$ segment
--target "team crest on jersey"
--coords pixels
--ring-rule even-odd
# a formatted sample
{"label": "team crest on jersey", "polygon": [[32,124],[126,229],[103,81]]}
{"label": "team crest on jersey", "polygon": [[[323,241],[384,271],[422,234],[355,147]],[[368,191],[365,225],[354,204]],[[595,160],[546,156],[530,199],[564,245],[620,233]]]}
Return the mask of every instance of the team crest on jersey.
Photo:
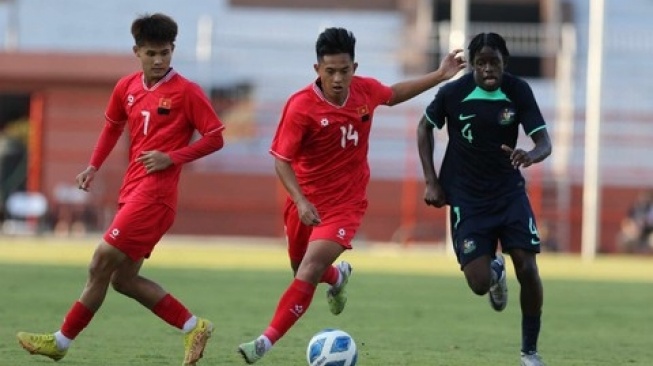
{"label": "team crest on jersey", "polygon": [[515,115],[516,113],[514,109],[510,108],[503,108],[499,114],[499,124],[502,125],[508,125],[512,124],[515,120]]}
{"label": "team crest on jersey", "polygon": [[158,114],[165,115],[169,115],[170,113],[172,101],[170,98],[160,98],[159,101],[158,109],[157,110]]}
{"label": "team crest on jersey", "polygon": [[462,250],[464,254],[468,254],[476,250],[476,245],[473,239],[464,239],[463,241]]}
{"label": "team crest on jersey", "polygon": [[364,122],[368,121],[370,119],[369,110],[367,105],[364,105],[357,108],[358,115],[361,116],[361,121]]}
{"label": "team crest on jersey", "polygon": [[134,103],[135,99],[135,97],[131,94],[129,94],[127,98],[127,103],[130,108]]}

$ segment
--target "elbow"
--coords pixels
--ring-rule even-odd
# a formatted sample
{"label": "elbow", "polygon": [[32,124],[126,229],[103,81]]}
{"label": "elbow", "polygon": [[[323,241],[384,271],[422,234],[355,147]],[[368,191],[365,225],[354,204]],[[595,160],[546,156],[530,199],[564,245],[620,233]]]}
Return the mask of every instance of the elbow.
{"label": "elbow", "polygon": [[535,162],[540,162],[544,160],[550,156],[552,152],[552,148],[550,144],[547,144],[538,149],[539,150],[539,154],[537,154],[537,159],[536,157]]}
{"label": "elbow", "polygon": [[550,144],[545,151],[545,157],[547,157],[551,155],[552,153],[552,147]]}
{"label": "elbow", "polygon": [[552,145],[550,139],[546,139],[545,142],[545,143],[542,149],[542,153],[543,159],[546,158],[551,155],[552,151]]}
{"label": "elbow", "polygon": [[216,142],[216,151],[221,150],[224,146],[224,138],[221,133],[219,136],[219,137]]}
{"label": "elbow", "polygon": [[209,137],[211,142],[210,145],[213,153],[214,152],[221,150],[224,146],[224,138],[221,133],[216,135],[206,136],[204,137]]}

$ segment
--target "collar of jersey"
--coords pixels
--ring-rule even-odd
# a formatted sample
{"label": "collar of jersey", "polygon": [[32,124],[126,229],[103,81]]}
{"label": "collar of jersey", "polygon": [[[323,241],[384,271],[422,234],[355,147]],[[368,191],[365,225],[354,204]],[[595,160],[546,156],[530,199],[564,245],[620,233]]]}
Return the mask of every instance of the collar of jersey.
{"label": "collar of jersey", "polygon": [[159,86],[168,81],[177,74],[175,70],[172,68],[170,68],[166,75],[157,82],[152,87],[148,88],[146,82],[145,83],[144,72],[142,75],[142,80],[143,88],[147,91],[152,91],[156,90]]}
{"label": "collar of jersey", "polygon": [[348,89],[347,93],[347,96],[342,105],[338,105],[331,102],[325,97],[322,91],[319,87],[316,80],[313,84],[313,91],[315,92],[318,97],[330,105],[336,108],[343,108],[347,103],[350,93]]}
{"label": "collar of jersey", "polygon": [[510,102],[510,99],[506,95],[500,88],[496,90],[492,91],[487,91],[477,86],[468,96],[463,99],[463,102],[470,100],[504,100]]}

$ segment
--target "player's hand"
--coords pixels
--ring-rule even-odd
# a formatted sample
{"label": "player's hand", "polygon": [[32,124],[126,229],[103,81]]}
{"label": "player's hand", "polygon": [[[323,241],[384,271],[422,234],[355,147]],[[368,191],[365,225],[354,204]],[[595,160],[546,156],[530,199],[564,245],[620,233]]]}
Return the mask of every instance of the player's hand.
{"label": "player's hand", "polygon": [[159,151],[153,150],[151,151],[143,151],[140,156],[136,158],[136,162],[138,162],[142,164],[146,170],[147,174],[163,170],[167,168],[172,165],[172,161],[168,154]]}
{"label": "player's hand", "polygon": [[518,148],[513,149],[506,145],[501,145],[501,149],[508,154],[512,164],[515,169],[519,169],[521,167],[527,168],[533,164],[533,160],[528,152]]}
{"label": "player's hand", "polygon": [[445,79],[449,79],[456,75],[457,73],[465,68],[467,64],[464,58],[463,51],[462,49],[455,49],[444,57],[440,64],[439,70],[442,71],[443,75]]}
{"label": "player's hand", "polygon": [[76,180],[78,188],[82,190],[87,191],[90,189],[90,185],[94,178],[96,171],[96,167],[90,166],[76,176]]}
{"label": "player's hand", "polygon": [[424,200],[427,205],[432,206],[439,208],[443,207],[446,203],[446,198],[443,190],[439,184],[427,184],[424,195]]}
{"label": "player's hand", "polygon": [[321,220],[317,211],[314,205],[306,199],[302,198],[295,202],[300,220],[302,221],[302,223],[308,226],[316,226],[320,224]]}

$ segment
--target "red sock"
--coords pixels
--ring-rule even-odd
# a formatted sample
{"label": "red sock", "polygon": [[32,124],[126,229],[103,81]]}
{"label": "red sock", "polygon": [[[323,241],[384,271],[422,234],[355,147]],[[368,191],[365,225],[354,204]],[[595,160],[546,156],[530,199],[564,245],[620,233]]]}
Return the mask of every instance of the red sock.
{"label": "red sock", "polygon": [[166,294],[152,309],[152,312],[169,324],[182,330],[184,323],[193,316],[188,309],[170,294]]}
{"label": "red sock", "polygon": [[78,300],[72,306],[65,317],[61,329],[61,333],[66,337],[72,340],[76,338],[79,333],[89,324],[95,314]]}
{"label": "red sock", "polygon": [[327,269],[320,280],[320,283],[326,283],[332,286],[336,284],[339,278],[339,270],[333,265],[327,268]]}
{"label": "red sock", "polygon": [[276,343],[295,323],[307,310],[311,303],[316,287],[310,283],[295,278],[281,298],[273,318],[269,326],[263,334],[270,340],[272,344]]}

